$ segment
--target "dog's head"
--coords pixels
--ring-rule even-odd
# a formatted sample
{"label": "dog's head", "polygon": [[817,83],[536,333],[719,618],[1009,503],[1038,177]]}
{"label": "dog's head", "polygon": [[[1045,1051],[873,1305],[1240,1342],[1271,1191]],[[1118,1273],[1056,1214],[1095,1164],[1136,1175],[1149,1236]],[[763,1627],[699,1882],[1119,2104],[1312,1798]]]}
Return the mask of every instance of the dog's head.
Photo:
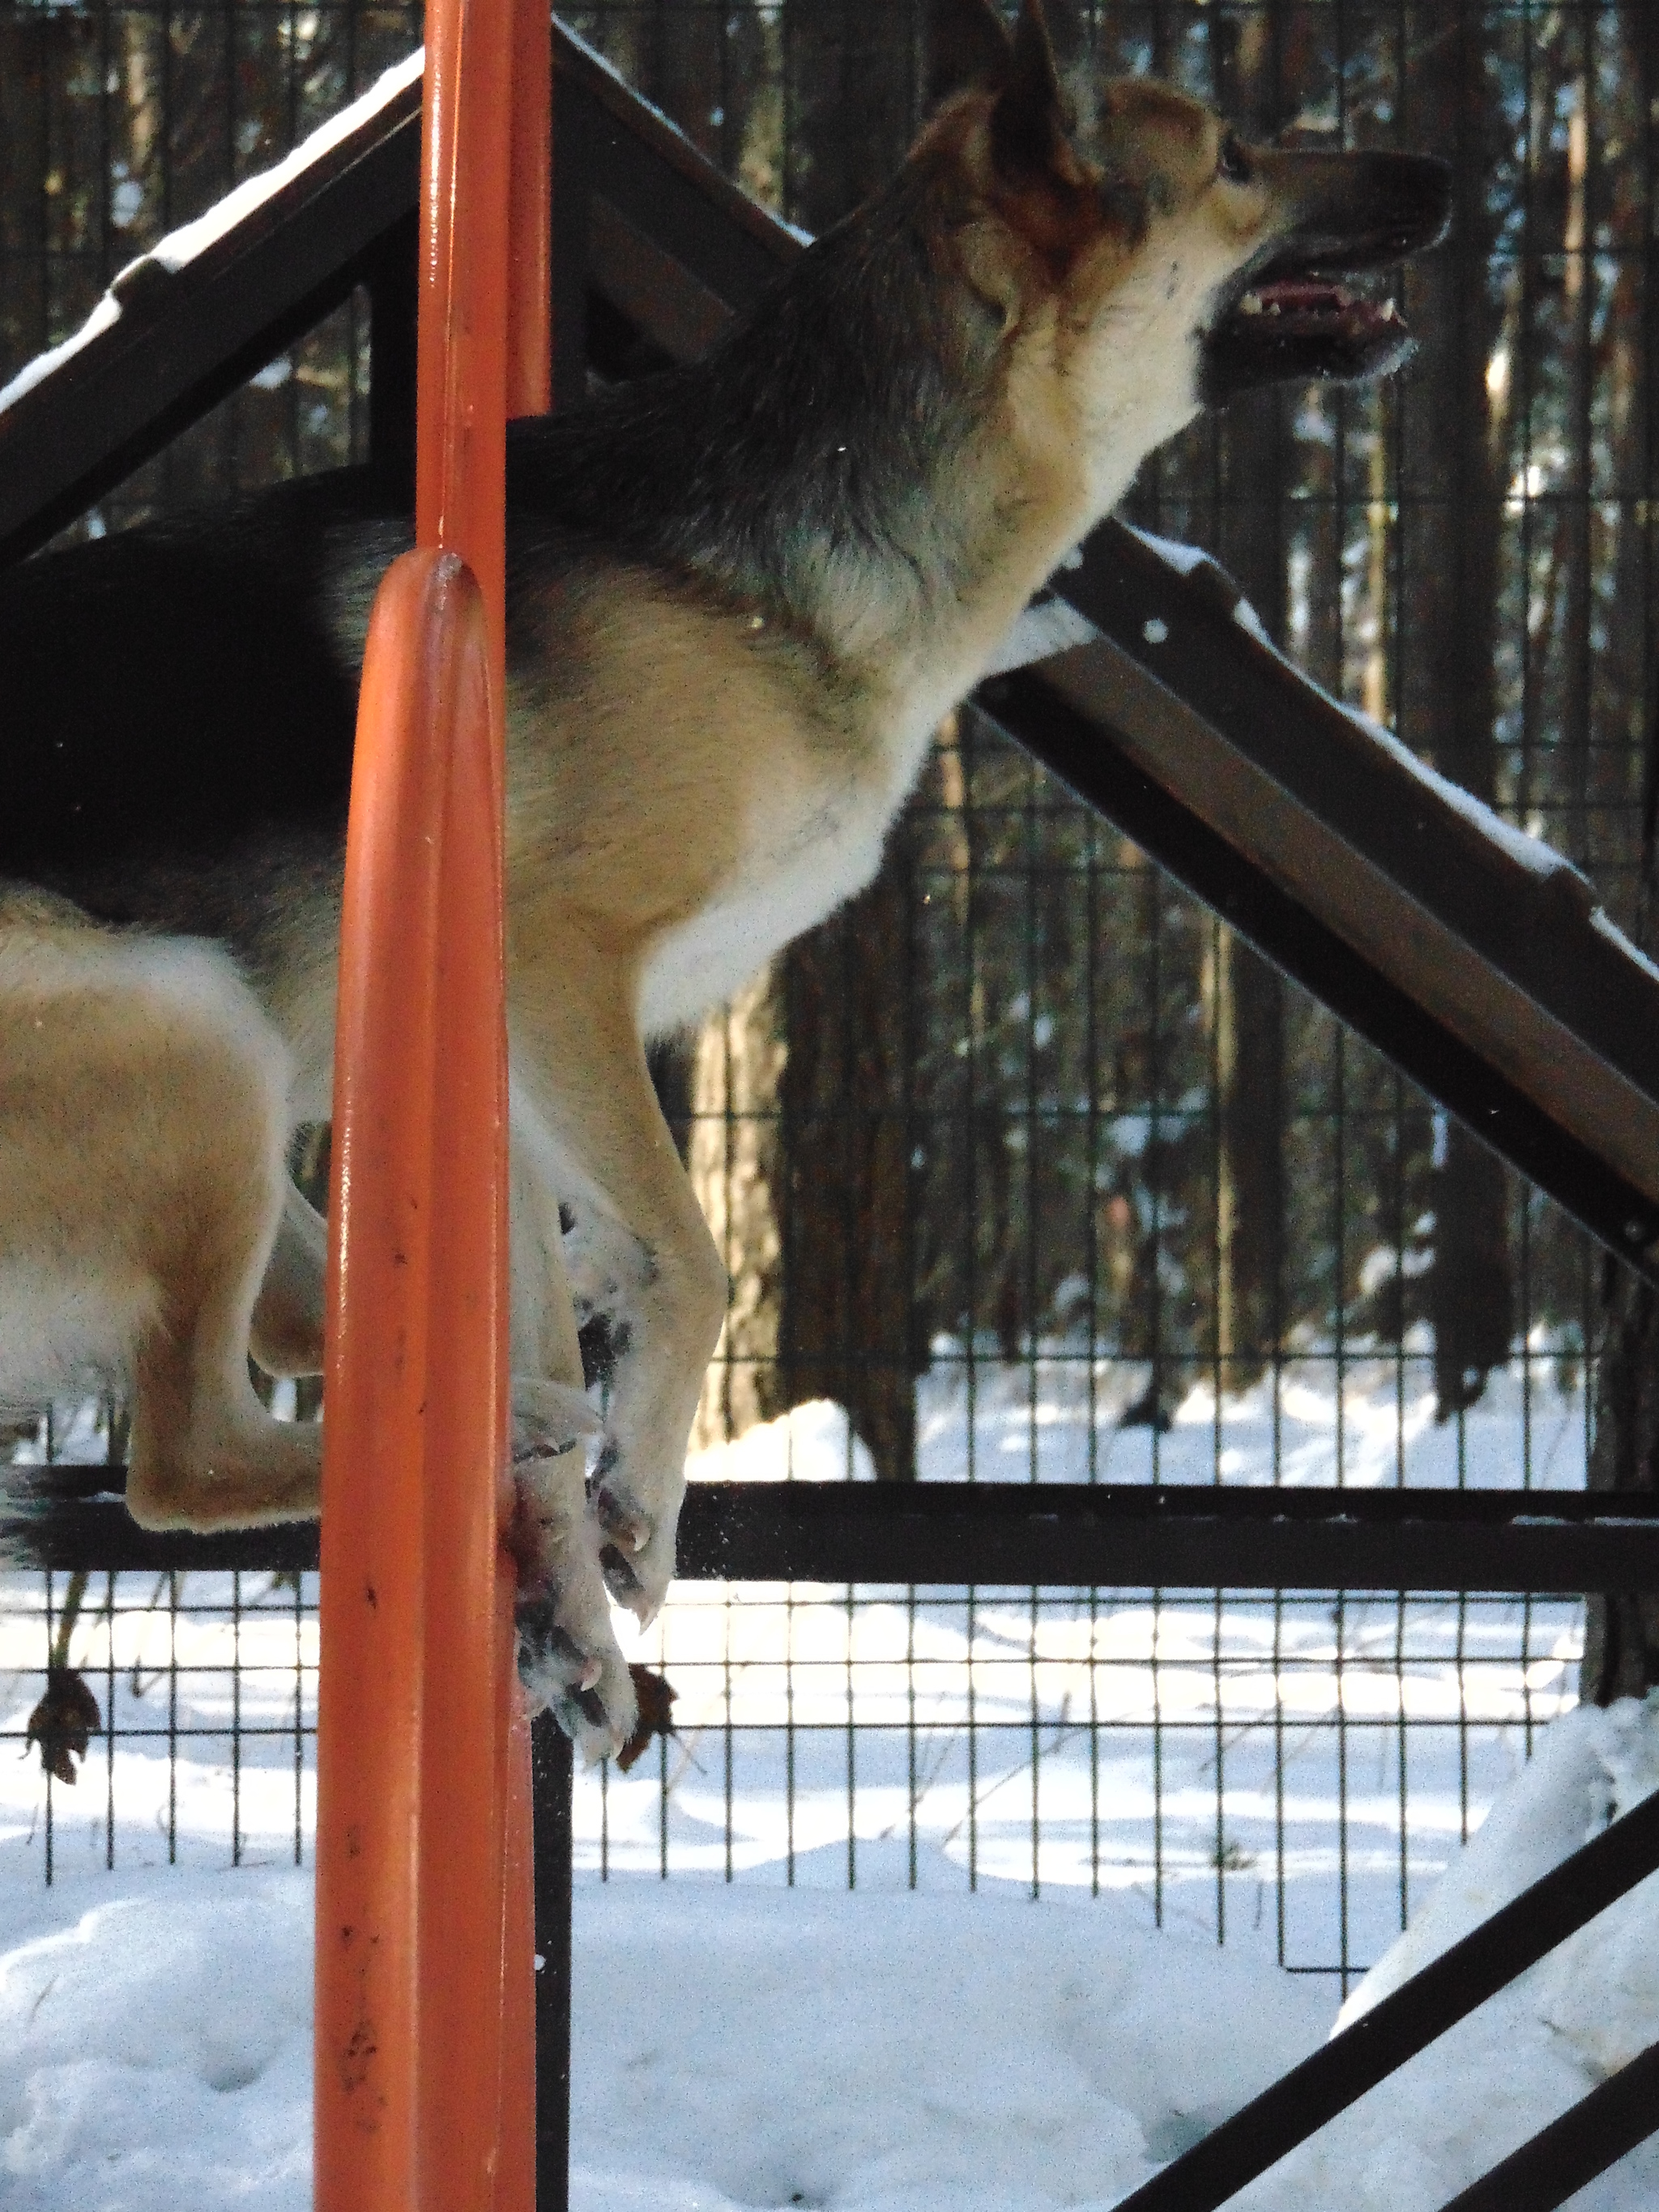
{"label": "dog's head", "polygon": [[939,108],[917,156],[936,167],[955,203],[949,232],[961,271],[1015,349],[1036,335],[1088,399],[1087,412],[1146,451],[1206,406],[1270,381],[1369,379],[1397,369],[1411,350],[1411,335],[1389,300],[1375,301],[1348,283],[1432,245],[1445,231],[1450,175],[1443,162],[1415,155],[1294,151],[1249,145],[1203,104],[1151,79],[1063,80],[1037,0],[1026,0],[1011,34],[988,0],[934,0],[930,71]]}

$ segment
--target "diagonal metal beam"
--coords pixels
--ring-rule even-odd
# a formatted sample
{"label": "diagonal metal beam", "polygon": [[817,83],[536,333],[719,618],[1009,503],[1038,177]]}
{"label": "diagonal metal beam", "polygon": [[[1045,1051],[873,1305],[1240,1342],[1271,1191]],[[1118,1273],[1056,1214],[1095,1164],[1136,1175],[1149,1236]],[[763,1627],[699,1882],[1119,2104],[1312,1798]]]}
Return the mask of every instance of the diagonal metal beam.
{"label": "diagonal metal beam", "polygon": [[[1089,648],[1064,671],[1042,664],[984,685],[979,697],[993,720],[1260,951],[1649,1280],[1659,1280],[1659,1206],[1650,1194],[1652,1177],[1629,1137],[1653,1127],[1652,1096],[1601,1054],[1603,1038],[1616,1050],[1620,996],[1628,994],[1627,1035],[1650,1024],[1659,1038],[1659,985],[1637,955],[1613,951],[1591,915],[1574,926],[1575,936],[1607,986],[1601,1010],[1585,1001],[1583,1023],[1557,1021],[1403,899],[1376,908],[1368,951],[1341,933],[1318,904],[1316,887],[1304,897],[1207,817],[1220,790],[1188,778],[1127,733],[1115,700],[1133,696],[1142,679],[1133,659],[1112,641]],[[1477,1030],[1504,999],[1518,1038],[1529,1036],[1538,1058],[1506,1054],[1515,1074],[1431,1005],[1449,975],[1462,977],[1468,1027]],[[1225,751],[1242,781],[1256,775],[1248,755],[1160,685],[1171,725],[1200,732],[1205,753]],[[1530,884],[1494,896],[1490,921],[1548,928]],[[1577,1120],[1573,1100],[1591,1101],[1603,1115],[1622,1092],[1630,1098],[1629,1129],[1603,1122],[1607,1147]],[[1293,847],[1299,811],[1269,790],[1260,799]],[[1405,916],[1392,945],[1381,925]],[[1363,851],[1351,856],[1356,883],[1364,864]],[[1401,806],[1419,803],[1408,788],[1399,793]]]}
{"label": "diagonal metal beam", "polygon": [[[1121,2202],[1116,2212],[1212,2212],[1659,1868],[1659,1794],[1655,1794],[1564,1861]],[[1497,2207],[1512,2212],[1511,2199],[1477,2199]]]}
{"label": "diagonal metal beam", "polygon": [[0,562],[23,557],[117,484],[369,278],[386,241],[403,237],[418,202],[421,87],[417,76],[376,106],[370,98],[362,120],[173,267],[166,240],[117,276],[99,313],[104,326],[84,343],[63,348],[57,367],[0,410]]}
{"label": "diagonal metal beam", "polygon": [[1594,2179],[1616,2163],[1659,2129],[1659,2043],[1654,2044],[1443,2207],[1442,2212],[1554,2212]]}

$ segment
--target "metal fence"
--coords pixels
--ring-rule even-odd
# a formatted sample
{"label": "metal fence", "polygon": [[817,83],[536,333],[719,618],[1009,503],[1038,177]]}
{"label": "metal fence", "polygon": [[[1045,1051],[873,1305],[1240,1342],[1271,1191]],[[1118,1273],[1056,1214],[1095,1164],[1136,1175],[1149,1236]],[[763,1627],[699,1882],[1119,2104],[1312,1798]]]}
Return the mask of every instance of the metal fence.
{"label": "metal fence", "polygon": [[[660,1068],[664,1093],[734,1275],[733,1312],[699,1420],[703,1471],[1088,1480],[1582,1485],[1589,1440],[1603,1265],[1575,1230],[968,709],[945,736],[876,887]],[[1659,34],[1643,5],[1260,4],[1087,9],[1082,33],[1218,99],[1249,129],[1309,125],[1455,154],[1464,184],[1456,244],[1405,284],[1422,356],[1383,392],[1265,396],[1176,441],[1136,490],[1136,518],[1217,550],[1296,655],[1519,824],[1547,833],[1588,867],[1618,920],[1634,924],[1650,773],[1652,116]],[[1574,1682],[1578,1619],[1563,1604],[1111,1591],[1085,1596],[746,1587],[685,1590],[640,1654],[673,1682],[678,1736],[578,1788],[579,1864],[732,1879],[1113,1886],[1344,1980],[1371,1957]],[[76,324],[122,263],[292,143],[413,43],[415,10],[374,7],[51,5],[0,3],[0,377]],[[70,1796],[21,1759],[7,1800],[9,1842],[56,1873],[148,1852],[304,1850],[315,1594],[244,1578],[88,1587],[70,1651],[109,1723]],[[750,189],[812,228],[833,220],[896,159],[916,107],[917,10],[865,0],[699,6],[579,9],[570,19]],[[367,446],[368,313],[354,301],[101,505],[88,530],[362,455]],[[41,1691],[64,1589],[7,1586],[4,1734],[20,1742]]]}
{"label": "metal fence", "polygon": [[[674,1689],[673,1726],[626,1775],[608,1765],[577,1779],[574,1849],[578,1877],[694,1877],[781,1887],[1109,1892],[1155,1923],[1198,1929],[1347,1986],[1392,1940],[1448,1857],[1531,1750],[1534,1731],[1571,1705],[1581,1633],[1577,1607],[1553,1601],[1164,1590],[1091,1591],[684,1584],[638,1653]],[[308,1862],[314,1813],[316,1578],[245,1573],[173,1576],[10,1577],[0,1581],[0,1742],[13,1747],[0,1790],[0,1877],[78,1882],[111,1868]],[[76,1738],[60,1669],[65,1659],[97,1705],[90,1735]]]}

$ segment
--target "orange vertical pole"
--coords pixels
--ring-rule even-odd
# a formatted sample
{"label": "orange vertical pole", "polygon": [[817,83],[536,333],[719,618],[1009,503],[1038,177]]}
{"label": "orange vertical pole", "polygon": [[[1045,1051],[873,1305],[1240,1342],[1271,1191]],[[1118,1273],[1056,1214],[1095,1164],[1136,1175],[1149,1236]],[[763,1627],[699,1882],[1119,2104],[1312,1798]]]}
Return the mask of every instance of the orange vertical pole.
{"label": "orange vertical pole", "polygon": [[508,303],[507,417],[546,414],[552,406],[550,326],[552,68],[551,15],[545,0],[514,0],[513,116],[509,196],[509,257],[511,288]]}
{"label": "orange vertical pole", "polygon": [[474,571],[483,594],[499,675],[504,630],[504,493],[510,131],[502,126],[512,100],[513,0],[432,0],[428,11],[417,375],[416,543],[457,551]]}
{"label": "orange vertical pole", "polygon": [[316,2212],[487,2212],[495,2155],[501,1838],[495,1767],[498,1478],[504,1455],[505,1069],[501,1036],[500,788],[487,614],[476,580],[458,556],[427,548],[393,564],[377,600],[365,662],[343,913],[324,1487],[317,1948]]}
{"label": "orange vertical pole", "polygon": [[523,1932],[502,1881],[509,1836],[528,1875],[511,1739],[513,1579],[499,1540],[507,1510],[506,1086],[501,879],[504,659],[504,422],[507,403],[508,107],[526,0],[430,0],[423,130],[416,551],[392,567],[378,597],[366,655],[343,910],[325,1451],[318,1869],[316,2212],[530,2212],[515,2175],[533,2170],[533,2116],[524,2051],[503,2065],[502,2011],[514,2012],[503,1937]]}

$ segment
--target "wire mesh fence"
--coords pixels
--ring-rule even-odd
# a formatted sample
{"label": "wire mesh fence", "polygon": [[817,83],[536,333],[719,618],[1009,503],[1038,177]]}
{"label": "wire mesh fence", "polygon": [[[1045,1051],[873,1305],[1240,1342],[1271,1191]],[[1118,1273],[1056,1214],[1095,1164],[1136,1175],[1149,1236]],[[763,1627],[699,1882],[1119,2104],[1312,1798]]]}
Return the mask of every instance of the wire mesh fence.
{"label": "wire mesh fence", "polygon": [[68,1576],[0,1579],[0,1740],[15,1747],[17,1762],[0,1803],[0,1848],[24,1875],[51,1882],[92,1871],[167,1864],[214,1865],[308,1862],[315,1810],[316,1577],[249,1574],[163,1577],[105,1574],[86,1577],[81,1588]]}
{"label": "wire mesh fence", "polygon": [[[1109,1893],[1155,1923],[1203,1931],[1348,1986],[1396,1934],[1435,1875],[1530,1752],[1535,1731],[1574,1702],[1581,1620],[1572,1604],[1468,1597],[1398,1599],[1350,1593],[896,1589],[796,1584],[684,1586],[637,1652],[673,1688],[672,1725],[625,1774],[610,1762],[577,1780],[574,1862],[583,1877],[703,1878],[770,1887]],[[0,1741],[13,1747],[0,1796],[0,1880],[81,1883],[113,1868],[309,1863],[314,1824],[316,1577],[245,1575],[11,1577],[0,1583]],[[93,1709],[65,1694],[66,1669]]]}
{"label": "wire mesh fence", "polygon": [[[732,1308],[695,1437],[702,1472],[948,1479],[1581,1486],[1590,1456],[1608,1283],[1580,1233],[968,708],[947,728],[872,890],[658,1065],[665,1101],[733,1279]],[[1446,153],[1460,177],[1454,242],[1400,284],[1422,351],[1389,386],[1257,396],[1175,441],[1136,487],[1135,519],[1214,549],[1296,658],[1474,793],[1578,860],[1620,923],[1644,929],[1643,849],[1653,809],[1653,162],[1659,23],[1635,0],[1491,5],[1167,3],[1050,12],[1108,61],[1175,76],[1262,136],[1284,127]],[[678,1737],[581,1785],[579,1849],[587,1867],[744,1879],[1120,1885],[1321,1971],[1363,1965],[1575,1681],[1579,1616],[1565,1605],[1104,1591],[1085,1597],[756,1589],[683,1590],[642,1654],[673,1682]],[[294,143],[414,43],[418,11],[389,7],[0,3],[0,379],[76,325],[121,264]],[[69,1794],[20,1758],[6,1820],[19,1851],[155,1850],[164,1802],[176,1849],[304,1848],[312,1595],[244,1580],[88,1591],[72,1651],[109,1724]],[[569,20],[745,186],[810,228],[832,222],[896,161],[919,108],[921,9],[885,0],[655,1],[574,9]],[[82,534],[366,453],[368,315],[353,301],[102,504]],[[63,1603],[38,1581],[7,1585],[8,1737],[26,1735]]]}
{"label": "wire mesh fence", "polygon": [[[1347,1986],[1382,1949],[1532,1747],[1535,1731],[1573,1703],[1583,1625],[1576,1605],[1492,1598],[1132,1589],[1088,1592],[686,1583],[635,1656],[672,1690],[672,1727],[627,1772],[608,1765],[578,1779],[575,1858],[580,1875],[886,1890],[1109,1893],[1158,1924],[1199,1929]],[[0,1582],[0,1734],[15,1751],[0,1791],[0,1882],[83,1882],[109,1868],[307,1863],[313,1831],[315,1577],[59,1576]]]}

